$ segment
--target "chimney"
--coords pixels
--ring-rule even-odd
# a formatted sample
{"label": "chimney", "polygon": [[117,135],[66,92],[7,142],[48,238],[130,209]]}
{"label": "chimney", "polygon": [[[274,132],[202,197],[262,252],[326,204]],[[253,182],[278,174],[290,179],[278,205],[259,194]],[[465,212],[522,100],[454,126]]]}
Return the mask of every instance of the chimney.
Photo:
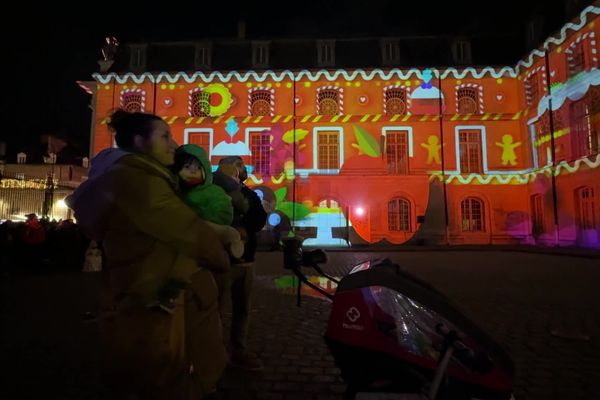
{"label": "chimney", "polygon": [[537,48],[542,40],[542,35],[544,22],[544,18],[542,14],[536,13],[530,20],[527,25],[527,29],[526,44],[529,49]]}
{"label": "chimney", "polygon": [[565,15],[566,19],[571,19],[573,18],[585,8],[586,3],[590,3],[582,0],[565,0]]}
{"label": "chimney", "polygon": [[238,23],[238,39],[242,40],[246,39],[246,23],[244,20],[240,20]]}
{"label": "chimney", "polygon": [[469,38],[463,37],[455,37],[451,44],[451,49],[454,63],[457,65],[463,66],[472,64],[472,57],[471,42]]}

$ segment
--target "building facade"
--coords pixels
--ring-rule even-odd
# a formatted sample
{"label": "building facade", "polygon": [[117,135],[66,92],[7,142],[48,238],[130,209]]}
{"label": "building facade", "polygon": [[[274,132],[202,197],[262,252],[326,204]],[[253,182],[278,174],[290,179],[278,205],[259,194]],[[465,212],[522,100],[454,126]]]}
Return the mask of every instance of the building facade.
{"label": "building facade", "polygon": [[[107,124],[110,112],[117,108],[158,114],[168,123],[178,144],[194,143],[206,149],[215,168],[222,156],[241,155],[251,171],[247,184],[259,193],[270,216],[267,230],[286,231],[292,226],[308,237],[308,244],[391,243],[509,244],[514,243],[600,247],[600,77],[597,42],[600,7],[590,6],[516,65],[496,67],[394,68],[402,57],[397,40],[380,40],[383,68],[325,69],[336,64],[336,41],[316,41],[316,62],[324,68],[268,70],[275,46],[267,41],[252,43],[252,64],[262,69],[244,71],[212,71],[212,48],[204,43],[194,47],[196,72],[145,72],[149,50],[141,45],[130,47],[128,72],[94,74],[94,81],[86,84],[93,95],[92,155],[115,144]],[[455,41],[450,47],[456,64],[471,58],[468,42]]]}

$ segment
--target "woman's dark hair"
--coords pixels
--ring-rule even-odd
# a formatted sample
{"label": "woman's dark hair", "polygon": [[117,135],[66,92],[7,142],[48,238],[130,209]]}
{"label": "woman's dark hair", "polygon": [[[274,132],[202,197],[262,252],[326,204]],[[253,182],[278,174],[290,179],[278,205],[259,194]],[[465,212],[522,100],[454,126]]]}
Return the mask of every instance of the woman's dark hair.
{"label": "woman's dark hair", "polygon": [[147,139],[151,136],[153,129],[153,123],[157,121],[162,121],[162,119],[156,115],[137,112],[132,113],[119,109],[112,113],[108,125],[115,133],[115,140],[118,147],[125,150],[133,150],[135,142],[134,139],[137,134]]}

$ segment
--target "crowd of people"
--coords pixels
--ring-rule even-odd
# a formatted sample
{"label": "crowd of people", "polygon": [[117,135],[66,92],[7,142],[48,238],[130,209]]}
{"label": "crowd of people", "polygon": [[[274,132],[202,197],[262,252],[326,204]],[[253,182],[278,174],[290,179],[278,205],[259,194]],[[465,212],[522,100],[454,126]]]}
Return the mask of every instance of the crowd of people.
{"label": "crowd of people", "polygon": [[80,270],[85,262],[85,256],[90,240],[84,236],[77,225],[70,219],[58,221],[40,218],[35,214],[30,214],[25,221],[18,222],[7,220],[0,224],[0,263],[3,274],[30,271]]}

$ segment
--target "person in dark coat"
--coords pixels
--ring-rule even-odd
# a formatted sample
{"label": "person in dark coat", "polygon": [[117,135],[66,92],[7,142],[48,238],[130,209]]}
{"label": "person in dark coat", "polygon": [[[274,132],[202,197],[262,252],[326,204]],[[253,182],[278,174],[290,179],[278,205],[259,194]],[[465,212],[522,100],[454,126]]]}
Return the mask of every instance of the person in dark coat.
{"label": "person in dark coat", "polygon": [[[245,239],[243,262],[232,264],[229,272],[224,279],[224,282],[219,282],[220,290],[220,304],[222,315],[225,297],[231,295],[232,313],[230,344],[231,355],[230,362],[233,366],[252,371],[258,371],[263,369],[263,364],[257,356],[249,352],[247,348],[247,336],[251,303],[251,295],[254,278],[254,264],[257,245],[257,232],[263,229],[267,218],[267,214],[258,195],[244,184],[248,176],[246,167],[242,159],[236,155],[220,160],[218,169],[213,175],[213,183],[222,186],[227,193],[241,193],[243,201],[232,201],[234,208],[233,226],[239,230],[243,239]],[[230,170],[233,166],[237,170],[238,182],[234,182],[236,187],[232,187]],[[241,203],[244,207],[236,207],[236,203]]]}

